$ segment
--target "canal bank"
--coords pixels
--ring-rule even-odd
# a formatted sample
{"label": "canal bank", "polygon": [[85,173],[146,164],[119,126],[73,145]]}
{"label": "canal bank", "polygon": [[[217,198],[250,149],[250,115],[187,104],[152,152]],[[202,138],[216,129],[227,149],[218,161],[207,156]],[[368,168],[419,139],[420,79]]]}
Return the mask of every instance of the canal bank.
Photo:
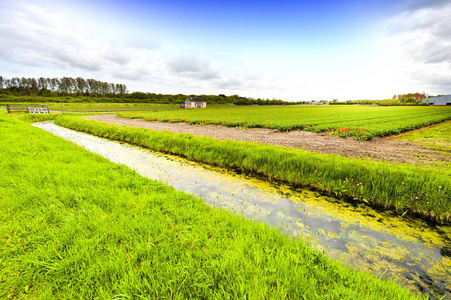
{"label": "canal bank", "polygon": [[203,166],[174,157],[156,153],[136,147],[100,138],[59,127],[51,123],[42,123],[34,125],[72,141],[117,163],[124,164],[145,176],[173,186],[177,189],[200,196],[210,205],[231,210],[245,217],[269,224],[291,234],[310,241],[314,246],[322,249],[331,257],[344,261],[349,266],[372,273],[376,276],[388,276],[417,292],[450,297],[450,226],[439,226],[431,227],[421,220],[409,220],[373,210],[361,204],[353,205],[306,190],[291,190],[289,186],[277,185],[214,168]]}

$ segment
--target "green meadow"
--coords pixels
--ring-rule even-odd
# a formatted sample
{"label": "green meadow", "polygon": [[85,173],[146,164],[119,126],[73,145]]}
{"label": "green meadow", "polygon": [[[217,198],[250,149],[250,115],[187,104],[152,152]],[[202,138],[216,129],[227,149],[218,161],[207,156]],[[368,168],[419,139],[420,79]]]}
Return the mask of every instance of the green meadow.
{"label": "green meadow", "polygon": [[182,299],[190,298],[223,299],[409,299],[408,291],[393,282],[375,278],[370,275],[344,267],[298,239],[286,236],[277,230],[236,216],[227,211],[213,208],[204,204],[202,200],[141,176],[130,169],[112,162],[10,116],[0,115],[0,238],[0,299]]}
{"label": "green meadow", "polygon": [[[95,112],[118,111],[134,111],[158,109],[170,109],[179,108],[179,104],[163,104],[141,103],[94,103],[88,102],[84,103],[82,102],[66,103],[44,102],[21,102],[16,104],[25,105],[48,105],[49,109],[55,111],[61,111],[61,107],[64,112]],[[0,102],[0,107],[9,104],[14,105],[16,103],[8,102]]]}
{"label": "green meadow", "polygon": [[[134,102],[128,103],[106,102],[71,102],[67,103],[49,102],[38,101],[36,102],[0,102],[0,109],[6,111],[6,104],[14,105],[15,104],[34,106],[32,105],[48,105],[49,109],[53,111],[61,111],[62,107],[63,112],[78,113],[112,112],[140,111],[159,110],[164,110],[177,109],[181,106],[177,103],[173,104],[163,103],[146,103]],[[229,103],[224,104],[210,104],[209,107],[234,107],[234,105]],[[5,105],[5,109],[1,107]]]}

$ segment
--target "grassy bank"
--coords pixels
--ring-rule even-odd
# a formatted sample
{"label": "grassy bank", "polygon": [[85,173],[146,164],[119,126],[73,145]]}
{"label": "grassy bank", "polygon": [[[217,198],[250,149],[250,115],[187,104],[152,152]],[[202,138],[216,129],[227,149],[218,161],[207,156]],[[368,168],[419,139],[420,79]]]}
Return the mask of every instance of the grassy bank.
{"label": "grassy bank", "polygon": [[367,160],[346,158],[336,155],[317,154],[305,151],[265,145],[224,140],[217,140],[206,137],[196,137],[192,135],[161,132],[107,124],[70,117],[57,118],[56,123],[63,126],[116,140],[127,142],[158,151],[182,156],[192,160],[223,167],[236,169],[248,174],[258,174],[267,178],[283,181],[296,186],[309,186],[341,196],[383,207],[393,209],[401,213],[414,213],[441,223],[450,223],[451,203],[451,171],[441,170],[403,164],[398,165]]}
{"label": "grassy bank", "polygon": [[299,240],[287,236],[274,229],[233,215],[227,211],[210,208],[199,199],[143,177],[128,168],[114,164],[75,145],[9,116],[0,115],[0,238],[0,299],[70,299],[117,298],[126,299],[151,298],[284,299],[288,298],[303,299],[408,299],[408,291],[391,282],[376,279],[369,275],[343,267]]}

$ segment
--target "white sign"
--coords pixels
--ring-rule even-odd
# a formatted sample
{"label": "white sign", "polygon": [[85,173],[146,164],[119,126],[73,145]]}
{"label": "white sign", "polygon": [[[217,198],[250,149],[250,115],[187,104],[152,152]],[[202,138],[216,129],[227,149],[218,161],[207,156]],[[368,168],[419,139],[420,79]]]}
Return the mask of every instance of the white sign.
{"label": "white sign", "polygon": [[29,113],[36,114],[47,114],[49,113],[48,108],[33,107],[29,107],[28,109]]}

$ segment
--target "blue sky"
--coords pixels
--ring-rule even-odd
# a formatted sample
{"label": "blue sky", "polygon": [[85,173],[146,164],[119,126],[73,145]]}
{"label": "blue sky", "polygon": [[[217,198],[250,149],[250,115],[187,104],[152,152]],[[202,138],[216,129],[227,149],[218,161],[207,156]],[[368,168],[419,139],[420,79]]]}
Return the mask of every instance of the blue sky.
{"label": "blue sky", "polygon": [[105,1],[5,0],[0,2],[0,74],[4,77],[81,77],[126,84],[129,90],[160,93],[209,94],[235,94],[256,98],[274,98],[292,101],[322,99],[378,99],[391,98],[393,94],[412,92],[426,92],[432,94],[451,94],[451,21],[451,0],[297,1]]}

